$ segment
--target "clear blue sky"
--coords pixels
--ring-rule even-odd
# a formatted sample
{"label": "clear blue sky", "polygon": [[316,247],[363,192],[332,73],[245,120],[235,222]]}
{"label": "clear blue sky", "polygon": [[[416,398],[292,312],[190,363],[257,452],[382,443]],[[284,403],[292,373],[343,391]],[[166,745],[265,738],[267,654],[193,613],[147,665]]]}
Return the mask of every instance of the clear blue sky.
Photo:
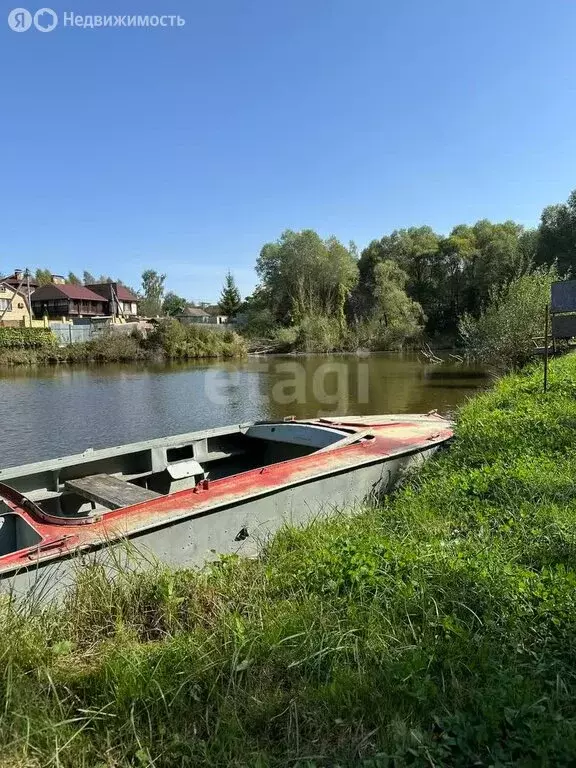
{"label": "clear blue sky", "polygon": [[213,0],[198,2],[84,0],[77,4],[50,4],[58,13],[103,14],[181,13],[188,23],[181,29],[57,29],[45,35],[33,29],[17,35],[8,28],[6,17],[13,4],[4,5],[0,22],[0,148],[0,272],[16,266],[46,266],[57,272],[109,273],[137,286],[143,267],[155,267],[168,273],[167,287],[194,300],[217,298],[226,268],[231,267],[244,294],[255,285],[254,262],[263,243],[278,237],[284,229],[313,228],[359,245],[399,227],[428,223],[439,231],[484,217],[536,225],[543,205],[565,199],[576,183],[576,3],[544,3],[531,0],[395,0]]}

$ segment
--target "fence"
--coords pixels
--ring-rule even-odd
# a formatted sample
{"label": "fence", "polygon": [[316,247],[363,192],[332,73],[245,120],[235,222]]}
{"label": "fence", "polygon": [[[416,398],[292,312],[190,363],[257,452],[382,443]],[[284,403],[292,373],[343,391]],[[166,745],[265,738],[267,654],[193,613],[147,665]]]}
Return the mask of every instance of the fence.
{"label": "fence", "polygon": [[82,325],[74,325],[66,323],[50,323],[50,328],[56,337],[60,345],[69,345],[75,343],[86,342],[90,340],[96,335],[102,332],[101,328],[90,324]]}

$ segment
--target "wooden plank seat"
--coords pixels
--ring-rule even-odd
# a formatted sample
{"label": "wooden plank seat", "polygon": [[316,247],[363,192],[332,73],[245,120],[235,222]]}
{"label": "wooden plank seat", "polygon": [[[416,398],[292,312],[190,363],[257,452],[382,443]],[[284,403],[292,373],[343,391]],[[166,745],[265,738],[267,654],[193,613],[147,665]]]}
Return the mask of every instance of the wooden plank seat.
{"label": "wooden plank seat", "polygon": [[64,482],[66,488],[91,501],[95,502],[113,510],[122,508],[149,501],[157,498],[162,495],[107,474],[98,474]]}

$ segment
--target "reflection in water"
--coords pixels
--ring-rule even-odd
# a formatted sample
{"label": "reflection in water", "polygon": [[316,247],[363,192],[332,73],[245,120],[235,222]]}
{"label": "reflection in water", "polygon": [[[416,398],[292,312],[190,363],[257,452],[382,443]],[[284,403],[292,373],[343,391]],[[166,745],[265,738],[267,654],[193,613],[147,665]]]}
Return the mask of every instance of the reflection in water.
{"label": "reflection in water", "polygon": [[434,409],[447,414],[489,381],[483,371],[461,364],[430,365],[415,354],[385,353],[366,357],[350,355],[263,357],[252,357],[242,361],[209,363],[204,362],[151,366],[119,365],[0,370],[0,417],[3,439],[0,443],[0,466],[10,466],[96,448],[257,419],[276,419],[291,415],[301,418],[341,414],[368,414],[424,412]]}

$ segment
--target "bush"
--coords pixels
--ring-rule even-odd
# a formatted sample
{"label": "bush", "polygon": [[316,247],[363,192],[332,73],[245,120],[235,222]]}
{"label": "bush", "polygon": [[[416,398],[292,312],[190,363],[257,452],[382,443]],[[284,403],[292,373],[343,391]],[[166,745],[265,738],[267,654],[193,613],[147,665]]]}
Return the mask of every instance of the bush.
{"label": "bush", "polygon": [[44,349],[52,347],[56,344],[56,339],[52,332],[48,329],[42,328],[0,328],[0,350],[12,349]]}
{"label": "bush", "polygon": [[551,284],[560,278],[555,267],[542,267],[513,280],[502,288],[492,291],[488,304],[478,319],[466,314],[460,323],[459,329],[468,355],[482,362],[496,363],[505,368],[516,368],[527,362],[532,356],[534,350],[533,337],[543,336],[545,309],[550,300]]}
{"label": "bush", "polygon": [[246,315],[246,321],[242,328],[242,334],[249,338],[262,339],[272,339],[277,329],[277,322],[272,310],[266,307],[250,308]]}
{"label": "bush", "polygon": [[198,324],[184,325],[175,319],[171,318],[162,321],[149,336],[146,344],[149,349],[159,351],[170,359],[184,359],[230,357],[240,356],[246,353],[245,343],[242,338],[231,330],[222,331],[216,328],[205,328]]}
{"label": "bush", "polygon": [[320,353],[331,352],[340,349],[342,345],[342,331],[340,323],[337,318],[323,315],[312,315],[304,317],[297,327],[297,333],[294,345],[297,350],[309,353]]}
{"label": "bush", "polygon": [[159,324],[146,340],[140,332],[124,333],[121,329],[110,330],[86,342],[59,347],[49,331],[50,342],[40,347],[0,349],[0,365],[68,363],[109,362],[125,362],[168,359],[183,359],[230,357],[246,355],[246,346],[244,340],[231,330],[220,331],[195,326],[185,327],[176,320],[168,320]]}

